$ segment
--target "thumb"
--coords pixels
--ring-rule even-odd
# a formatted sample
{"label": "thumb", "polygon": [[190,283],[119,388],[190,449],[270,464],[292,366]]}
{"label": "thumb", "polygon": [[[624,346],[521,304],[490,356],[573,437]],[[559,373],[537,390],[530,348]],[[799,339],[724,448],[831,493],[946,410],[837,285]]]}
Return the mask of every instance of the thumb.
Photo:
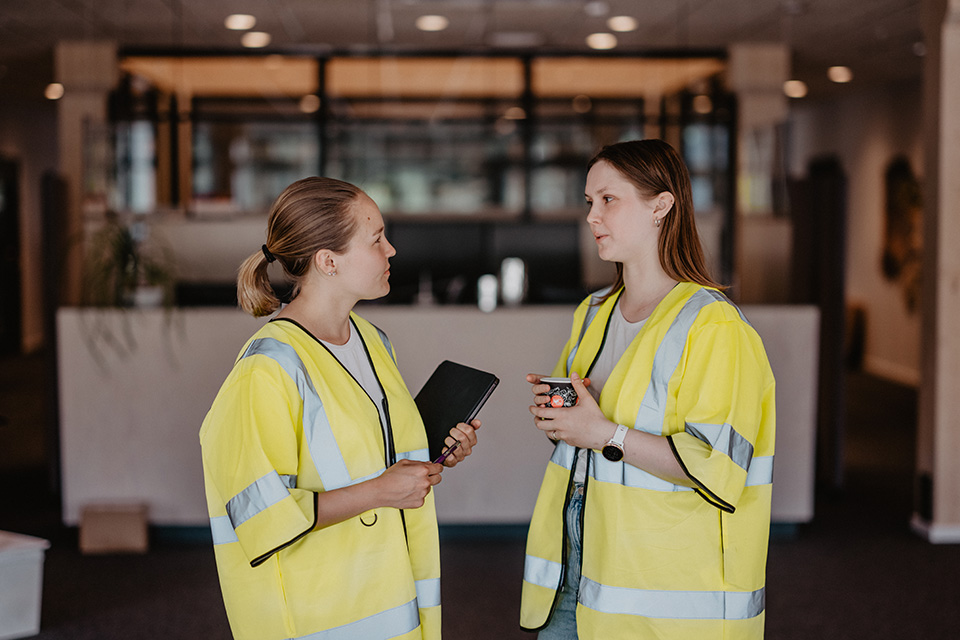
{"label": "thumb", "polygon": [[586,387],[583,381],[580,377],[576,372],[572,372],[570,376],[571,382],[579,397],[580,396],[587,392]]}

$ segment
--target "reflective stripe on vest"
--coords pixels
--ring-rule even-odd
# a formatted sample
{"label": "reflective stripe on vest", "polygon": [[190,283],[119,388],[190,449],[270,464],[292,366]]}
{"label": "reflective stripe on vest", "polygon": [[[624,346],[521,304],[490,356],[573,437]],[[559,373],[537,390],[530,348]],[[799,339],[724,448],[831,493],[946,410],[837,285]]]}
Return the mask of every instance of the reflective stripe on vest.
{"label": "reflective stripe on vest", "polygon": [[440,578],[419,580],[415,582],[418,607],[421,608],[440,606],[441,602],[440,583]]}
{"label": "reflective stripe on vest", "polygon": [[226,505],[227,514],[234,528],[283,499],[289,496],[289,489],[296,487],[296,475],[279,475],[276,471],[272,471],[257,480],[229,500]]}
{"label": "reflective stripe on vest", "polygon": [[[759,615],[764,609],[765,589],[752,592],[697,591],[677,591],[649,590],[607,586],[581,576],[578,597],[578,601],[584,606],[603,613],[636,615],[653,618],[686,619],[748,619]],[[524,581],[552,590],[560,583],[561,563],[527,555],[525,559]]]}
{"label": "reflective stripe on vest", "polygon": [[765,588],[750,592],[712,591],[672,591],[635,589],[607,586],[586,578],[580,578],[579,602],[584,606],[603,613],[635,615],[651,618],[682,619],[710,619],[739,620],[753,618],[764,611]]}
{"label": "reflective stripe on vest", "polygon": [[313,385],[299,356],[291,345],[282,342],[273,338],[262,338],[253,341],[240,359],[256,355],[263,355],[276,361],[296,384],[303,403],[303,422],[304,436],[324,488],[327,491],[352,485],[377,477],[386,470],[381,469],[365,477],[355,479],[351,477],[335,439],[321,400]]}
{"label": "reflective stripe on vest", "polygon": [[309,634],[290,640],[386,640],[409,633],[420,626],[419,611],[416,598],[407,603],[346,625]]}
{"label": "reflective stripe on vest", "polygon": [[655,435],[662,435],[663,426],[665,415],[669,381],[681,360],[689,332],[699,313],[704,307],[716,300],[706,289],[700,289],[690,297],[673,321],[657,349],[653,363],[650,381],[638,411],[634,427]]}
{"label": "reflective stripe on vest", "polygon": [[591,295],[590,301],[586,311],[586,315],[578,338],[571,349],[567,361],[567,375],[569,376],[576,355],[579,347],[588,328],[597,314],[601,306],[600,301],[610,290],[610,286]]}
{"label": "reflective stripe on vest", "polygon": [[372,325],[377,332],[379,336],[381,341],[386,349],[387,353],[396,366],[396,359],[393,351],[392,346],[388,337],[383,331],[374,325]]}

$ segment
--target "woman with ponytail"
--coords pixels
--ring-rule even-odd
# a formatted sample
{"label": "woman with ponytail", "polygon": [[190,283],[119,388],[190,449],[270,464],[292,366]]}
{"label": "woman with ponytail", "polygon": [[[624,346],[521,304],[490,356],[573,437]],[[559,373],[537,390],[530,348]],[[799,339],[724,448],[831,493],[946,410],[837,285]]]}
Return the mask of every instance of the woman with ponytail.
{"label": "woman with ponytail", "polygon": [[[416,407],[396,366],[394,349],[384,332],[352,312],[357,301],[380,298],[389,292],[389,260],[396,252],[384,234],[384,221],[376,204],[357,187],[338,180],[316,177],[294,182],[278,197],[269,215],[266,242],[240,265],[237,298],[242,309],[259,318],[276,313],[245,345],[205,419],[200,432],[206,492],[217,565],[228,617],[235,639],[274,640],[308,638],[440,638],[439,544],[432,487],[440,482],[443,466],[454,466],[472,452],[479,420],[453,427],[446,443],[462,443],[441,465],[430,462],[425,431]],[[267,274],[271,263],[277,263],[294,285],[290,303],[282,307]]]}
{"label": "woman with ponytail", "polygon": [[762,639],[764,627],[764,578],[770,515],[775,420],[774,379],[759,336],[708,274],[695,223],[689,176],[680,155],[666,142],[651,139],[607,145],[589,162],[586,182],[587,222],[595,238],[600,259],[616,263],[617,277],[613,285],[585,299],[575,312],[571,334],[551,375],[570,377],[579,399],[575,407],[551,408],[540,374],[526,376],[533,390],[535,424],[554,444],[529,529],[522,591],[521,626],[545,640],[574,640],[578,638],[670,638],[674,640]]}

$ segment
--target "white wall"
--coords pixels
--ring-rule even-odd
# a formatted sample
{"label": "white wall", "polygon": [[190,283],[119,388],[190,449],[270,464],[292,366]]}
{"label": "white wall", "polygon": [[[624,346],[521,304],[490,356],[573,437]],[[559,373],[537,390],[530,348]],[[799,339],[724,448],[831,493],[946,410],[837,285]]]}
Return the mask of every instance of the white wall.
{"label": "white wall", "polygon": [[923,181],[923,154],[921,132],[921,87],[919,82],[878,88],[843,87],[842,96],[826,100],[793,103],[791,111],[791,143],[790,171],[795,176],[805,175],[809,160],[820,154],[837,154],[847,175],[848,192],[847,213],[846,297],[848,304],[862,305],[866,309],[867,325],[864,367],[873,374],[916,386],[919,381],[920,343],[920,314],[908,312],[899,283],[884,280],[880,267],[883,243],[885,197],[884,192],[884,175],[891,158],[904,153],[910,160],[914,173]]}

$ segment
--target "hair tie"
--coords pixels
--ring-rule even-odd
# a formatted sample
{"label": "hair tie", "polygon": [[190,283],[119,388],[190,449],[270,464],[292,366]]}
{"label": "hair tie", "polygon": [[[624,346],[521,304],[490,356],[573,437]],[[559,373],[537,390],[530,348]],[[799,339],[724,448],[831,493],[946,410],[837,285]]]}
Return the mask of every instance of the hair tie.
{"label": "hair tie", "polygon": [[263,244],[261,248],[264,256],[267,262],[270,263],[275,262],[276,258],[268,249],[266,244]]}

